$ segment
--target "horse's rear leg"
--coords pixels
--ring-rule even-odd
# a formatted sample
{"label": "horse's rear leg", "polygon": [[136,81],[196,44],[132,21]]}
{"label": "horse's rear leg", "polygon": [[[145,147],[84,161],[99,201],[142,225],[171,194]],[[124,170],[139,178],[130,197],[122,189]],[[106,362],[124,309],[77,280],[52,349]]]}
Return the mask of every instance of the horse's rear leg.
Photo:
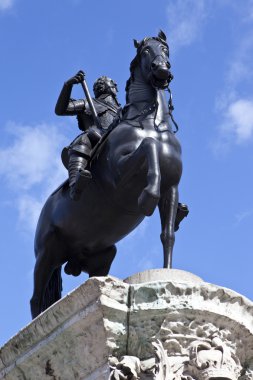
{"label": "horse's rear leg", "polygon": [[36,257],[36,262],[34,272],[34,291],[30,302],[31,310],[32,317],[34,318],[38,315],[48,307],[55,302],[61,297],[61,277],[60,273],[61,267],[62,262],[56,261],[55,257],[55,253],[59,251],[59,247],[55,243],[55,236],[52,234],[47,240],[44,245],[42,243],[43,248],[38,249]]}
{"label": "horse's rear leg", "polygon": [[116,254],[117,250],[115,245],[114,245],[92,255],[89,259],[87,267],[87,273],[88,271],[90,277],[97,276],[104,276],[108,275],[112,262]]}
{"label": "horse's rear leg", "polygon": [[34,291],[30,302],[32,318],[34,318],[42,312],[42,308],[44,295],[46,287],[53,273],[54,269],[51,264],[46,254],[42,250],[39,254],[36,260],[34,271]]}
{"label": "horse's rear leg", "polygon": [[175,221],[177,212],[178,202],[178,186],[172,186],[161,198],[159,202],[159,209],[161,221],[162,231],[160,236],[163,247],[164,259],[164,268],[172,268],[172,256],[175,239]]}

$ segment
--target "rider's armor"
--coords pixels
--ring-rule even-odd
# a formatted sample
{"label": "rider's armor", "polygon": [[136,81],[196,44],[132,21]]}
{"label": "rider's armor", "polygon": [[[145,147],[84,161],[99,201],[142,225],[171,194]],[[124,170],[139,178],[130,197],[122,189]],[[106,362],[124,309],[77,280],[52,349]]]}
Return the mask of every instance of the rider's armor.
{"label": "rider's armor", "polygon": [[[121,109],[116,97],[116,92],[115,96],[109,93],[100,93],[99,95],[94,91],[97,96],[92,100],[100,121],[101,128],[95,127],[89,104],[85,99],[76,100],[70,98],[72,86],[65,82],[56,106],[56,113],[59,115],[76,115],[77,117],[79,129],[85,131],[78,136],[77,136],[69,146],[63,149],[62,156],[63,163],[69,172],[69,176],[70,196],[74,199],[78,199],[87,180],[91,178],[91,173],[86,169],[90,158],[92,149],[97,143],[105,132],[117,125],[120,119],[120,113]],[[101,77],[108,79],[114,84],[115,83],[106,77]],[[106,87],[105,92],[110,92]]]}

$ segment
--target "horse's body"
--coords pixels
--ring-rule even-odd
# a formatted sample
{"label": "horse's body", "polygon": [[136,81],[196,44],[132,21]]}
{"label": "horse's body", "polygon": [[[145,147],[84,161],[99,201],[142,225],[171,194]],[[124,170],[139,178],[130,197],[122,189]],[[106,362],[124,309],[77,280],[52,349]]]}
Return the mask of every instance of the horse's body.
{"label": "horse's body", "polygon": [[[169,125],[168,107],[165,101],[163,88],[168,81],[169,74],[167,59],[160,50],[167,46],[163,36],[150,39],[139,44],[137,57],[141,57],[132,66],[132,78],[129,82],[127,90],[129,103],[121,123],[111,131],[91,164],[92,180],[84,190],[80,201],[75,202],[70,199],[68,186],[66,184],[49,197],[41,213],[36,233],[35,244],[36,257],[34,294],[31,303],[33,318],[60,297],[61,284],[60,277],[60,268],[66,261],[65,272],[76,276],[83,270],[91,275],[107,275],[116,252],[115,243],[131,232],[145,217],[151,215],[158,204],[160,210],[162,229],[161,238],[164,250],[164,267],[170,266],[174,239],[174,226],[178,201],[177,187],[180,180],[182,169],[180,145]],[[143,51],[147,46],[151,50],[149,67],[142,57]],[[153,78],[159,82],[156,87],[146,75],[153,64]]]}

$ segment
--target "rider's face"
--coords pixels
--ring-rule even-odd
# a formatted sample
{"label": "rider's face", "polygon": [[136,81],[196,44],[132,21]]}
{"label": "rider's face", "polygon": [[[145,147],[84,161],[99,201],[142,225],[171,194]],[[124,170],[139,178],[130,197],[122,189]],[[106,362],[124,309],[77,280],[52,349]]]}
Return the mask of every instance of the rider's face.
{"label": "rider's face", "polygon": [[118,92],[116,83],[112,80],[111,79],[105,82],[105,92],[116,97],[117,92]]}

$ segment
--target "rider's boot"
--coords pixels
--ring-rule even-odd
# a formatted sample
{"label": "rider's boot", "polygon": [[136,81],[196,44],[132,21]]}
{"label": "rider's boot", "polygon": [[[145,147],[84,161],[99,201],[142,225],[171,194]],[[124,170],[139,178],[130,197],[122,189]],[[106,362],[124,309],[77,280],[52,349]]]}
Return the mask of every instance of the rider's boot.
{"label": "rider's boot", "polygon": [[89,182],[91,180],[92,176],[89,170],[86,169],[88,161],[87,158],[72,153],[70,156],[69,161],[68,169],[69,171],[69,177],[70,195],[71,199],[76,201],[79,200],[84,189]]}
{"label": "rider's boot", "polygon": [[177,214],[176,213],[175,225],[174,230],[177,231],[182,220],[189,214],[189,210],[187,205],[186,204],[178,203]]}

